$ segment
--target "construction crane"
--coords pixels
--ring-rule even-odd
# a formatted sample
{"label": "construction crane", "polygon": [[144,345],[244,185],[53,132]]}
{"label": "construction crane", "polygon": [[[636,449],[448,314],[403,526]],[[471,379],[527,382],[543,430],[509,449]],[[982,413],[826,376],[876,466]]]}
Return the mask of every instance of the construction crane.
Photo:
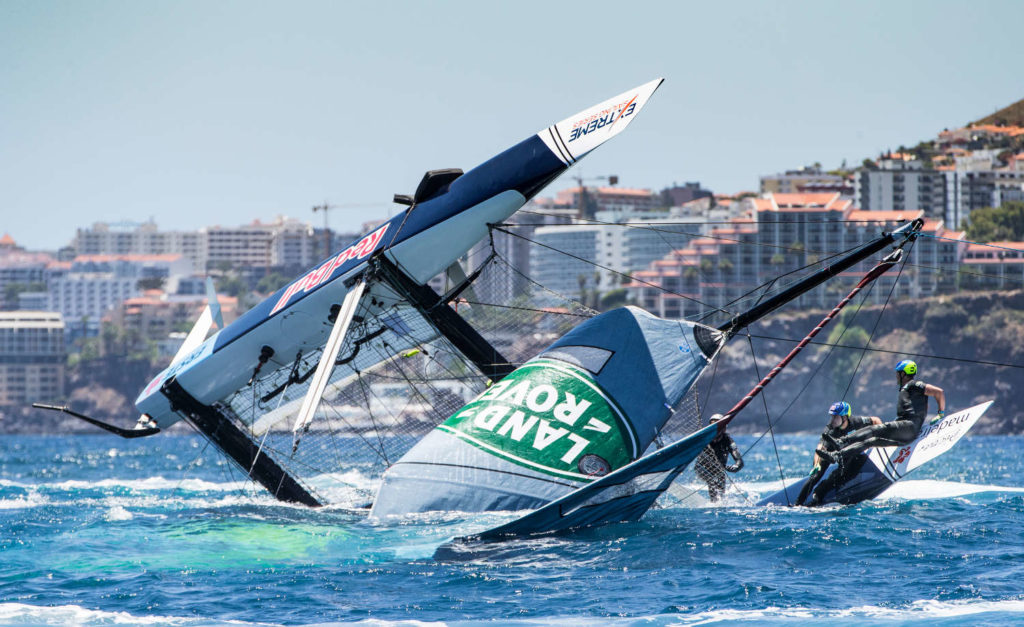
{"label": "construction crane", "polygon": [[321,256],[325,257],[329,255],[331,251],[331,232],[328,225],[328,211],[336,209],[382,208],[388,205],[381,203],[351,203],[331,204],[326,201],[323,203],[312,207],[313,213],[322,212],[324,217],[324,223],[323,227],[324,233],[324,250]]}
{"label": "construction crane", "polygon": [[613,187],[618,183],[619,179],[618,175],[604,175],[584,178],[580,172],[574,178],[579,188],[579,193],[577,199],[577,211],[579,217],[593,217],[588,215],[586,197],[586,189],[584,185],[585,182],[606,181]]}

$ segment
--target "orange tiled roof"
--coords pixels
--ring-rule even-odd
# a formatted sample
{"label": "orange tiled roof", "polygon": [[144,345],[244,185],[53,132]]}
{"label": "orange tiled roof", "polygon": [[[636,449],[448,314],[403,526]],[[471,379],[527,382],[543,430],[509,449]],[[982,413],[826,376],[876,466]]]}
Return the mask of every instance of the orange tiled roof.
{"label": "orange tiled roof", "polygon": [[848,219],[852,221],[906,221],[915,219],[923,215],[923,210],[913,211],[909,210],[903,211],[876,211],[854,210],[850,212]]}
{"label": "orange tiled roof", "polygon": [[0,245],[9,246],[15,246],[16,244],[15,240],[8,234],[10,233],[5,233],[0,239]]}
{"label": "orange tiled roof", "polygon": [[95,262],[99,263],[113,261],[133,261],[137,262],[154,261],[164,261],[171,262],[176,261],[182,258],[182,254],[163,254],[153,255],[131,254],[96,254],[92,255],[79,255],[74,258],[74,262]]}
{"label": "orange tiled roof", "polygon": [[811,206],[826,207],[839,198],[839,192],[809,192],[807,193],[777,193],[772,195],[775,204],[780,207]]}
{"label": "orange tiled roof", "polygon": [[984,250],[998,250],[994,247],[1024,251],[1024,242],[1001,241],[999,242],[991,242],[987,244],[979,244],[975,243],[968,246],[968,252],[972,252]]}

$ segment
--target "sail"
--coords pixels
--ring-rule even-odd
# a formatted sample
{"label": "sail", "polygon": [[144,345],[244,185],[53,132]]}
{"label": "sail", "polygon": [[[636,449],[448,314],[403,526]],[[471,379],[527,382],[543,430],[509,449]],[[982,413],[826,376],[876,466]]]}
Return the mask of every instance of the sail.
{"label": "sail", "polygon": [[580,325],[474,399],[425,437],[386,472],[371,515],[382,516],[437,510],[482,511],[534,509],[635,461],[644,453],[720,347],[724,334],[693,322],[664,320],[632,306],[604,313]]}

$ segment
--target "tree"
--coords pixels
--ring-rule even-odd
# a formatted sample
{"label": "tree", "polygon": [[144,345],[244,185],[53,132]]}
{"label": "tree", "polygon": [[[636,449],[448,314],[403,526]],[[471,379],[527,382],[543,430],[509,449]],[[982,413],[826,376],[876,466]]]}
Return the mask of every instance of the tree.
{"label": "tree", "polygon": [[274,292],[281,288],[288,282],[289,278],[277,272],[271,272],[260,279],[256,287],[256,291],[262,294],[269,294]]}
{"label": "tree", "polygon": [[969,217],[962,222],[961,228],[965,230],[967,239],[980,242],[1005,241],[1019,241],[1024,240],[1024,202],[1018,201],[1010,201],[997,208],[990,207],[972,211]]}
{"label": "tree", "polygon": [[37,292],[46,290],[46,284],[41,282],[23,283],[14,282],[6,285],[3,292],[3,301],[6,307],[12,309],[17,307],[19,295],[24,292]]}
{"label": "tree", "polygon": [[248,292],[248,287],[245,281],[237,274],[232,273],[223,275],[216,280],[216,292],[236,297],[239,297]]}
{"label": "tree", "polygon": [[602,295],[599,302],[601,312],[622,306],[626,303],[627,297],[626,289],[617,289],[611,290]]}

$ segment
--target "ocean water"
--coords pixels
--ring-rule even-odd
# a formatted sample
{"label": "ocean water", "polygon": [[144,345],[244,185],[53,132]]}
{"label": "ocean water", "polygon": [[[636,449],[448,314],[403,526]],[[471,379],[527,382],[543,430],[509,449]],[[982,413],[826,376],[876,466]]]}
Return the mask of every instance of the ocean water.
{"label": "ocean water", "polygon": [[[284,506],[253,490],[198,438],[172,435],[131,442],[101,435],[66,437],[0,436],[0,624],[299,625],[343,623],[384,624],[646,625],[789,624],[947,625],[1024,623],[1024,437],[970,437],[872,502],[820,509],[756,507],[753,501],[780,488],[780,470],[790,480],[808,471],[813,436],[784,436],[751,449],[730,498],[718,506],[683,507],[671,502],[648,513],[640,522],[580,531],[571,535],[514,541],[468,553],[462,561],[435,561],[434,550],[448,539],[510,520],[511,513],[430,515],[388,524],[371,523],[358,511]],[[739,436],[741,447],[753,441]]]}

